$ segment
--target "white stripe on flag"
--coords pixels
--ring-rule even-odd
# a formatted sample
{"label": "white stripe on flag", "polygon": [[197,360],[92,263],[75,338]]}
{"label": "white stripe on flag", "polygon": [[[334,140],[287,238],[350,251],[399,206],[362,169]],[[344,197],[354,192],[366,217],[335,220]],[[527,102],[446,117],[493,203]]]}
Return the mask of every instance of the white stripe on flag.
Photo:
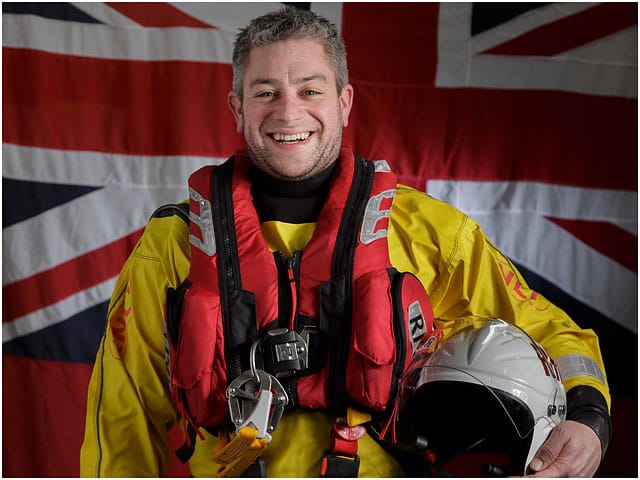
{"label": "white stripe on flag", "polygon": [[37,311],[18,318],[2,325],[2,339],[3,343],[10,341],[21,336],[30,334],[51,326],[60,323],[81,312],[93,306],[109,300],[116,282],[116,276],[102,283],[90,288],[81,291],[58,302]]}
{"label": "white stripe on flag", "polygon": [[178,202],[188,198],[186,183],[183,188],[143,187],[122,187],[111,185],[46,211],[41,214],[3,229],[3,279],[3,286],[51,268],[59,264],[106,245],[135,231],[144,227],[155,209],[164,204]]}
{"label": "white stripe on flag", "polygon": [[[473,50],[480,48],[484,45],[474,45],[470,29],[461,29],[459,25],[471,25],[472,3],[442,2],[440,6],[438,41],[438,61],[436,77],[436,85],[440,87],[472,87],[506,89],[550,89],[596,95],[606,95],[637,98],[637,49],[634,40],[638,35],[628,35],[623,38],[631,41],[620,50],[619,38],[612,42],[605,37],[590,43],[604,43],[618,61],[614,62],[607,61],[601,62],[585,61],[579,53],[577,58],[572,58],[569,51],[561,55],[548,57],[484,54],[476,54]],[[620,56],[622,52],[627,53],[621,61]],[[637,28],[631,30],[637,32]]]}
{"label": "white stripe on flag", "polygon": [[121,27],[46,19],[35,15],[3,14],[3,46],[8,47],[32,49],[61,54],[111,59],[158,61],[165,60],[176,60],[231,63],[234,34],[225,30],[181,27],[165,28],[143,28]]}
{"label": "white stripe on flag", "polygon": [[427,192],[431,195],[455,206],[471,216],[498,211],[519,212],[525,217],[529,214],[566,219],[609,222],[637,235],[638,203],[638,194],[634,191],[586,188],[535,182],[480,181],[430,180],[427,184]]}
{"label": "white stripe on flag", "polygon": [[132,27],[140,28],[141,25],[118,11],[112,8],[103,2],[72,2],[72,5],[99,21],[107,25],[113,26]]}
{"label": "white stripe on flag", "polygon": [[108,185],[185,188],[188,177],[195,170],[206,165],[223,163],[226,159],[221,157],[124,155],[98,152],[78,151],[29,147],[4,143],[3,151],[2,176],[16,180],[32,181],[73,185],[104,186]]}

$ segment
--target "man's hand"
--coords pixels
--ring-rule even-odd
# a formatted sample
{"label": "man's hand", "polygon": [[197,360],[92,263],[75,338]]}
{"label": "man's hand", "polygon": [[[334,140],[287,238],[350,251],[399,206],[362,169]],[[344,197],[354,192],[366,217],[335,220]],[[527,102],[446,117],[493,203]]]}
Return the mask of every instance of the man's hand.
{"label": "man's hand", "polygon": [[601,441],[591,428],[579,422],[569,420],[561,423],[553,429],[549,436],[539,449],[529,466],[535,472],[528,477],[593,477],[601,461]]}

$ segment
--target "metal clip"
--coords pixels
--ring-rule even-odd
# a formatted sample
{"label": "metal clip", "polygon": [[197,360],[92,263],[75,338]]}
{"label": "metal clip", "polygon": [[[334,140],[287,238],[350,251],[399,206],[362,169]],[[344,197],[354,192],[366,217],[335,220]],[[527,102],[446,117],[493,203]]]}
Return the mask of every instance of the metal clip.
{"label": "metal clip", "polygon": [[307,342],[301,335],[294,331],[283,328],[268,331],[265,341],[266,355],[265,362],[266,368],[278,378],[284,378],[306,369],[308,365],[308,351]]}
{"label": "metal clip", "polygon": [[228,400],[231,419],[237,431],[244,426],[252,426],[258,430],[257,438],[267,438],[267,442],[271,442],[271,435],[279,423],[284,412],[284,408],[288,402],[288,396],[279,381],[273,376],[262,370],[253,368],[239,375],[229,386],[226,393]]}

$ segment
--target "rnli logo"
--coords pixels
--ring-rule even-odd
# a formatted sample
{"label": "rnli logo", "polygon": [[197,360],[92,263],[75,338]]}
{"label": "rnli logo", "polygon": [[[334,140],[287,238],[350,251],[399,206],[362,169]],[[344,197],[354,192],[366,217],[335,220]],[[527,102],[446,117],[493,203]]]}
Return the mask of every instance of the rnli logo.
{"label": "rnli logo", "polygon": [[121,360],[125,350],[126,344],[127,317],[131,312],[131,308],[129,308],[120,315],[112,319],[110,323],[111,338],[110,349],[112,356],[118,360]]}
{"label": "rnli logo", "polygon": [[555,362],[541,346],[532,342],[531,345],[535,351],[541,363],[546,376],[549,376],[555,379],[555,380],[562,381],[558,368]]}
{"label": "rnli logo", "polygon": [[426,334],[426,324],[420,303],[417,300],[410,304],[408,308],[409,330],[412,347],[412,351],[415,352],[418,344]]}
{"label": "rnli logo", "polygon": [[509,290],[511,297],[520,302],[528,302],[531,307],[539,311],[545,311],[551,306],[548,300],[541,296],[535,291],[530,289],[521,283],[513,270],[509,266],[499,263],[498,265],[502,274],[505,283]]}

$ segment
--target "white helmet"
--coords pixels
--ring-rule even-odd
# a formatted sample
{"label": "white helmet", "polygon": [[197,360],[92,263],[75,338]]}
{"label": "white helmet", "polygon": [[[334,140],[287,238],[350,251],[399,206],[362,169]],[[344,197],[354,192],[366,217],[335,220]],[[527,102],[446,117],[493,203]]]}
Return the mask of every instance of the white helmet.
{"label": "white helmet", "polygon": [[440,465],[469,452],[506,453],[509,459],[507,466],[486,465],[491,471],[511,475],[524,475],[533,457],[550,432],[566,416],[566,395],[560,376],[554,362],[542,347],[517,326],[503,320],[491,318],[467,317],[460,320],[462,328],[445,340],[434,352],[416,356],[403,380],[403,402],[399,413],[398,424],[410,438],[418,438],[427,448],[436,465]]}

